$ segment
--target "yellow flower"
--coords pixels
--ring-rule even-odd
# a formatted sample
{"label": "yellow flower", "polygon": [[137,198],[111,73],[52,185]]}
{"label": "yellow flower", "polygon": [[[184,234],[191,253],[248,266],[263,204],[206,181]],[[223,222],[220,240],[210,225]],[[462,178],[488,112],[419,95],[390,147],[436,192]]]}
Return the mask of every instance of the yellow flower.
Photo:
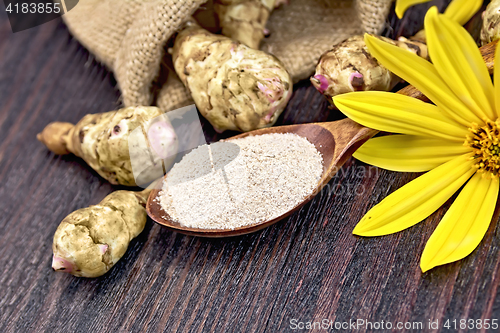
{"label": "yellow flower", "polygon": [[[461,25],[463,25],[470,20],[475,13],[482,7],[483,0],[453,0],[449,5],[445,11],[444,15],[456,21]],[[397,16],[401,19],[408,8],[417,4],[424,3],[432,0],[396,0],[396,6],[395,11]]]}
{"label": "yellow flower", "polygon": [[493,215],[499,190],[500,150],[500,52],[498,47],[495,55],[494,86],[482,57],[474,41],[465,29],[433,7],[428,12],[425,18],[425,27],[431,63],[407,51],[368,35],[364,37],[370,51],[384,66],[416,87],[430,99],[435,105],[399,94],[384,92],[355,92],[334,97],[334,104],[347,116],[360,124],[380,130],[401,134],[374,138],[361,147],[354,156],[362,161],[391,170],[407,172],[428,172],[394,192],[369,211],[356,226],[352,233],[363,236],[378,236],[394,233],[415,225],[433,213],[465,184],[460,193],[437,227],[427,243],[421,258],[421,268],[424,272],[436,266],[459,260],[467,256],[479,245],[487,230]]}

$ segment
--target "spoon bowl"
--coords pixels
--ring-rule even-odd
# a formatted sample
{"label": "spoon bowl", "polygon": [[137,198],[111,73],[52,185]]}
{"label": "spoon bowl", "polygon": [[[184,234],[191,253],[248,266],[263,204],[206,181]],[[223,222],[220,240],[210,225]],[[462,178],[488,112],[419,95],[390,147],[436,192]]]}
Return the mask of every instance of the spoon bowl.
{"label": "spoon bowl", "polygon": [[205,237],[225,237],[242,235],[254,232],[269,226],[289,216],[311,200],[332,178],[354,151],[370,138],[378,132],[362,126],[347,118],[342,120],[332,122],[303,124],[283,126],[260,129],[235,136],[227,140],[273,133],[293,133],[305,138],[314,145],[323,157],[323,173],[314,191],[299,204],[286,213],[273,219],[232,229],[203,229],[186,227],[172,220],[162,208],[158,199],[158,195],[161,189],[154,189],[149,196],[146,208],[149,216],[157,223],[184,234]]}

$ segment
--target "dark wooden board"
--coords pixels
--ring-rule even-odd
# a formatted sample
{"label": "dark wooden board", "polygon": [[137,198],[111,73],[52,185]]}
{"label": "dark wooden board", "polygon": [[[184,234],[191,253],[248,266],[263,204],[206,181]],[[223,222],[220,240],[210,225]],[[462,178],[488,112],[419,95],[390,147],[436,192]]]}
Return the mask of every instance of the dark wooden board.
{"label": "dark wooden board", "polygon": [[[420,224],[394,235],[377,238],[360,238],[352,235],[352,229],[366,211],[390,193],[419,175],[384,171],[350,159],[323,191],[313,201],[284,221],[251,235],[225,239],[206,239],[181,235],[148,221],[145,231],[132,243],[123,259],[105,276],[94,279],[77,278],[51,270],[52,236],[60,221],[72,211],[98,202],[111,191],[117,189],[100,178],[78,158],[53,156],[34,137],[48,122],[56,120],[75,122],[87,113],[108,111],[120,107],[119,92],[112,74],[93,60],[92,56],[74,40],[60,19],[13,35],[4,11],[0,10],[0,280],[0,332],[245,332],[278,332],[293,331],[290,324],[293,319],[301,322],[328,320],[340,322],[361,319],[373,322],[420,322],[427,328],[428,322],[438,320],[440,328],[446,319],[500,319],[500,299],[498,289],[500,278],[500,230],[496,217],[480,246],[464,260],[421,273],[418,264],[424,245],[451,202]],[[306,81],[296,85],[294,96],[280,120],[280,124],[334,120],[340,117]],[[216,140],[215,133],[205,126],[207,135]],[[422,17],[422,10],[415,10],[411,17]],[[400,23],[391,20],[391,26],[398,27]]]}

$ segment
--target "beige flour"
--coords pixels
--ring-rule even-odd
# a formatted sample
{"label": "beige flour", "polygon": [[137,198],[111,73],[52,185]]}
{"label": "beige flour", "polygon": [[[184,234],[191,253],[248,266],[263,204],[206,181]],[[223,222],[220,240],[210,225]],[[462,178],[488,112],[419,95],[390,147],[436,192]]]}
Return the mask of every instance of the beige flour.
{"label": "beige flour", "polygon": [[315,190],[323,171],[323,158],[312,143],[306,139],[294,134],[267,134],[258,136],[253,136],[198,147],[187,155],[171,169],[159,195],[161,206],[173,220],[187,227],[213,229],[232,229],[269,220],[279,216],[294,208]]}

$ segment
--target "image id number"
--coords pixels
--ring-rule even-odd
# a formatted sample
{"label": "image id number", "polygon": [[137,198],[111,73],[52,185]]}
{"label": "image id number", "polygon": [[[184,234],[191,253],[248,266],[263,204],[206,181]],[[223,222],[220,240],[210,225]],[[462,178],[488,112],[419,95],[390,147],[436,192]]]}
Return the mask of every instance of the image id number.
{"label": "image id number", "polygon": [[447,319],[444,324],[443,327],[447,329],[451,329],[455,330],[460,329],[472,329],[477,330],[484,329],[486,330],[491,329],[496,330],[499,328],[498,319],[462,319],[458,320],[456,319],[453,320]]}
{"label": "image id number", "polygon": [[56,14],[61,13],[61,8],[59,3],[20,3],[22,4],[17,3],[13,5],[10,2],[6,9],[9,14],[14,13],[18,14],[21,13],[27,14],[28,13],[34,14],[35,13],[54,13]]}

